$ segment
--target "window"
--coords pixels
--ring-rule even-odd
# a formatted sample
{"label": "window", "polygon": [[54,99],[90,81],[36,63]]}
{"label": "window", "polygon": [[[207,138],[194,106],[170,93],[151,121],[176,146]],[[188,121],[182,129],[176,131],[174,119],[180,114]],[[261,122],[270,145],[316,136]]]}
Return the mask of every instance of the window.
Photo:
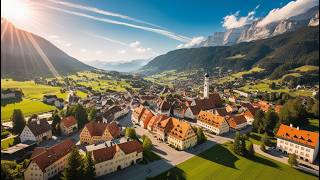
{"label": "window", "polygon": [[310,152],[310,149],[306,148],[306,152]]}

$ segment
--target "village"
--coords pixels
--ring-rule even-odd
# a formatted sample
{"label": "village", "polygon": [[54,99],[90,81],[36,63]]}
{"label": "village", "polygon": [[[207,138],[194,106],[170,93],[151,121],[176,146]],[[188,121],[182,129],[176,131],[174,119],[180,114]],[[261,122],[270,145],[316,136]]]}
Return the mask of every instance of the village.
{"label": "village", "polygon": [[[210,78],[208,72],[203,76],[202,95],[180,88],[174,89],[152,83],[146,90],[142,88],[136,92],[131,91],[121,92],[98,92],[82,87],[67,86],[68,97],[66,101],[54,95],[43,95],[43,102],[53,105],[62,110],[47,113],[47,116],[35,115],[28,118],[17,138],[17,143],[9,148],[1,150],[1,157],[5,160],[13,160],[19,162],[30,159],[23,172],[24,179],[47,179],[57,177],[66,167],[68,156],[75,147],[84,157],[89,153],[94,162],[95,177],[116,177],[122,179],[128,179],[130,172],[135,172],[131,167],[126,173],[126,168],[135,164],[162,163],[162,167],[143,169],[136,179],[151,177],[169,169],[170,167],[182,162],[214,145],[232,141],[237,131],[250,137],[250,133],[253,129],[257,129],[257,111],[268,114],[268,112],[280,113],[283,105],[271,103],[258,97],[258,95],[237,90],[225,89],[210,87]],[[319,174],[319,168],[317,159],[319,144],[319,134],[294,127],[290,124],[278,124],[277,132],[271,132],[274,136],[275,143],[265,143],[264,152],[271,156],[273,151],[282,154],[284,158],[289,154],[296,154],[298,161],[310,168],[306,172]],[[8,90],[0,94],[2,99],[20,96],[21,92],[17,90]],[[80,98],[75,91],[77,88],[88,92],[87,98]],[[9,129],[13,127],[2,124],[1,129]],[[262,149],[256,143],[254,149]],[[84,109],[90,109],[88,115]],[[276,124],[272,124],[271,129],[275,128]],[[160,160],[165,158],[168,162]],[[303,99],[303,103],[309,99]]]}

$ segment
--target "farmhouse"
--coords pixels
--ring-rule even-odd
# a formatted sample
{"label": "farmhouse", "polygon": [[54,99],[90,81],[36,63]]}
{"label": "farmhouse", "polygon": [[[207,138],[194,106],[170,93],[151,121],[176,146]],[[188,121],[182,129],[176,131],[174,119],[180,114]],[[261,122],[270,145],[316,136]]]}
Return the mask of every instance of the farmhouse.
{"label": "farmhouse", "polygon": [[24,173],[24,179],[29,180],[46,180],[53,177],[54,176],[65,169],[67,163],[67,159],[69,154],[71,150],[76,145],[69,139],[49,148],[39,147],[35,148],[31,157],[30,162]]}
{"label": "farmhouse", "polygon": [[45,103],[52,104],[57,100],[57,96],[55,95],[44,95],[43,98],[43,102]]}
{"label": "farmhouse", "polygon": [[25,142],[29,140],[32,141],[36,141],[38,144],[44,140],[51,139],[52,137],[52,132],[51,127],[47,120],[45,119],[35,119],[28,123],[24,128],[21,134],[20,133],[20,138],[21,142]]}
{"label": "farmhouse", "polygon": [[21,90],[12,88],[7,88],[9,89],[1,89],[1,100],[5,100],[12,99],[21,98],[23,94]]}

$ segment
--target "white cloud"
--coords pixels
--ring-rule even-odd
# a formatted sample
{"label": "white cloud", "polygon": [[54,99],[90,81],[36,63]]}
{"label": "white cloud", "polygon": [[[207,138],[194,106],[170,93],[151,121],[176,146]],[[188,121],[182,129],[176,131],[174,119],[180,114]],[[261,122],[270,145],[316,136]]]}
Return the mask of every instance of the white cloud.
{"label": "white cloud", "polygon": [[83,53],[87,52],[87,49],[81,49],[80,51]]}
{"label": "white cloud", "polygon": [[123,50],[118,50],[117,53],[120,54],[125,54],[126,52],[126,50],[122,49]]}
{"label": "white cloud", "polygon": [[140,42],[138,41],[136,41],[132,43],[131,42],[130,47],[134,47],[134,48],[140,45]]}
{"label": "white cloud", "polygon": [[263,26],[267,24],[285,19],[301,14],[305,12],[309,9],[319,4],[319,1],[317,0],[295,0],[297,1],[292,1],[288,3],[288,4],[281,8],[272,9],[268,14],[268,15],[261,20],[257,25],[258,26]]}
{"label": "white cloud", "polygon": [[60,37],[57,35],[51,35],[49,36],[48,37],[48,38],[53,39],[58,39]]}
{"label": "white cloud", "polygon": [[223,27],[225,27],[227,29],[238,28],[243,26],[247,24],[251,24],[254,21],[258,19],[258,18],[255,17],[255,12],[257,8],[259,8],[260,5],[257,5],[254,10],[250,11],[247,15],[248,16],[240,17],[239,16],[240,11],[237,11],[236,13],[229,15],[225,16],[223,19]]}
{"label": "white cloud", "polygon": [[202,36],[199,37],[196,37],[192,38],[192,40],[190,42],[183,44],[178,45],[177,48],[177,49],[184,48],[189,48],[193,47],[197,45],[206,39]]}
{"label": "white cloud", "polygon": [[73,44],[71,43],[68,43],[64,44],[64,46],[69,47]]}
{"label": "white cloud", "polygon": [[94,54],[99,55],[103,53],[101,50],[98,50],[94,52],[96,53]]}
{"label": "white cloud", "polygon": [[51,6],[43,4],[37,4],[39,5],[43,7],[44,7],[58,11],[63,12],[74,15],[87,18],[93,20],[102,22],[112,24],[129,27],[142,30],[151,32],[159,34],[175,40],[183,42],[187,42],[191,40],[190,38],[176,33],[161,29],[148,27],[144,26],[137,25],[129,23],[113,20],[105,18],[102,18],[94,16],[87,14],[74,11],[72,11]]}

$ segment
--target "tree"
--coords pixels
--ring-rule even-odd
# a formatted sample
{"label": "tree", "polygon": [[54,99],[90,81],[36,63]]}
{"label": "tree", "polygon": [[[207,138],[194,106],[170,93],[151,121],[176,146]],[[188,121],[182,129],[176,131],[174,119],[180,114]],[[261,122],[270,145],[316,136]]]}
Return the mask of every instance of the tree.
{"label": "tree", "polygon": [[61,179],[66,180],[77,180],[82,178],[83,174],[83,164],[81,155],[79,153],[78,149],[75,147],[73,147],[68,157],[67,162],[66,168],[64,170],[62,174],[62,175]]}
{"label": "tree", "polygon": [[25,126],[26,125],[26,121],[25,121],[22,111],[19,109],[14,109],[13,112],[13,114],[11,118],[13,128],[12,129],[15,134],[20,134]]}
{"label": "tree", "polygon": [[199,143],[204,143],[202,142],[206,141],[207,138],[206,137],[203,132],[202,128],[200,128],[198,127],[196,131],[197,135],[197,139]]}
{"label": "tree", "polygon": [[276,89],[276,85],[275,82],[272,82],[269,86],[269,88],[273,90]]}
{"label": "tree", "polygon": [[319,118],[319,101],[316,101],[312,106],[311,111],[315,117]]}
{"label": "tree", "polygon": [[90,121],[94,121],[97,117],[97,109],[93,108],[90,108],[89,112],[88,113],[88,120]]}
{"label": "tree", "polygon": [[244,139],[239,132],[236,132],[236,135],[234,141],[233,148],[235,153],[239,155],[245,155],[246,147],[245,141]]}
{"label": "tree", "polygon": [[254,151],[253,144],[251,141],[249,141],[246,146],[246,151],[249,156],[250,156],[254,155]]}
{"label": "tree", "polygon": [[260,150],[264,152],[266,152],[266,148],[264,143],[263,142],[260,146]]}
{"label": "tree", "polygon": [[259,110],[256,111],[254,117],[253,126],[253,130],[259,133],[261,133],[264,129],[264,119],[265,115],[263,111],[259,109]]}
{"label": "tree", "polygon": [[265,116],[264,121],[264,131],[269,135],[273,135],[273,131],[275,127],[279,120],[279,118],[276,112],[269,110],[268,111]]}
{"label": "tree", "polygon": [[281,109],[279,116],[281,123],[286,124],[292,124],[295,126],[303,126],[307,125],[308,121],[308,113],[305,107],[302,102],[301,98],[297,97],[296,99],[292,99],[286,102]]}
{"label": "tree", "polygon": [[143,134],[141,138],[142,140],[143,142],[144,140],[144,139],[148,136],[144,134],[144,136]]}
{"label": "tree", "polygon": [[87,152],[86,155],[84,165],[84,179],[93,180],[96,175],[95,172],[95,168],[94,163],[92,157],[92,152]]}
{"label": "tree", "polygon": [[153,145],[152,146],[152,142],[149,137],[146,136],[143,141],[143,145],[142,143],[144,151],[150,151]]}
{"label": "tree", "polygon": [[298,165],[297,156],[296,154],[289,154],[288,157],[288,164],[292,167]]}
{"label": "tree", "polygon": [[51,123],[53,133],[59,135],[61,134],[60,127],[61,118],[60,117],[58,114],[59,113],[54,113],[52,116],[52,125]]}
{"label": "tree", "polygon": [[136,139],[137,138],[136,134],[135,129],[128,127],[125,129],[125,136],[131,138],[132,139]]}
{"label": "tree", "polygon": [[88,121],[88,115],[85,108],[81,105],[79,104],[78,104],[71,106],[67,111],[67,116],[70,116],[71,115],[75,117],[75,119],[77,119],[78,124],[78,128],[80,129],[84,127],[84,126]]}
{"label": "tree", "polygon": [[271,142],[270,137],[266,134],[268,133],[264,133],[261,139],[261,141],[264,145],[269,146]]}

